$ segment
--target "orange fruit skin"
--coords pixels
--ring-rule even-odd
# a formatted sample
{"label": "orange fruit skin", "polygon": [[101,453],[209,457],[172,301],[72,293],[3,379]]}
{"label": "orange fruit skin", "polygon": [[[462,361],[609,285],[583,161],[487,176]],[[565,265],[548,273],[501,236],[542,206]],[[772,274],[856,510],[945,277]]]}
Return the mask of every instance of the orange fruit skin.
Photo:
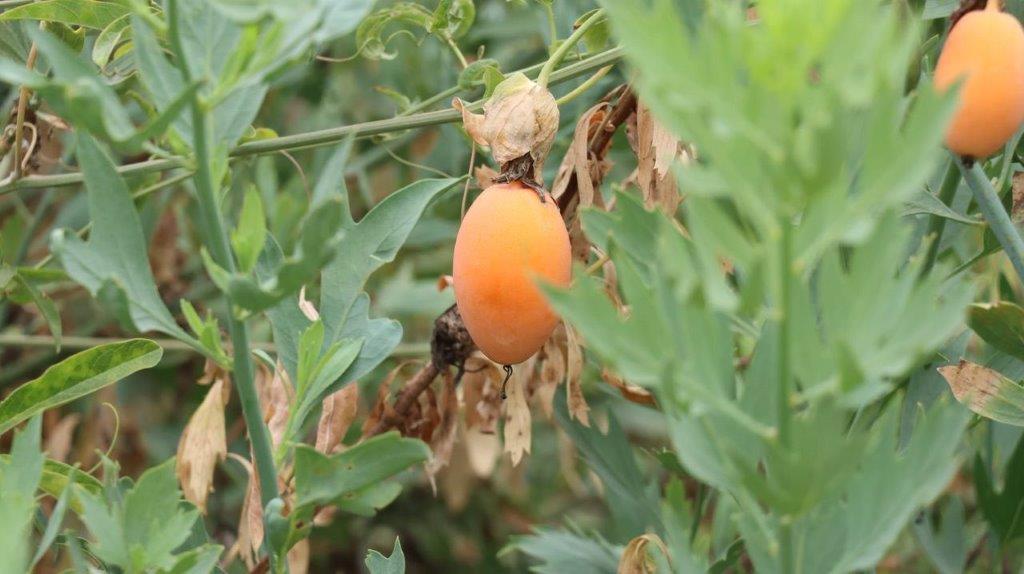
{"label": "orange fruit skin", "polygon": [[456,301],[465,325],[475,344],[490,359],[500,364],[514,364],[526,360],[541,348],[560,320],[550,307],[537,285],[539,280],[567,287],[571,278],[571,253],[569,237],[557,206],[549,196],[544,203],[535,191],[517,183],[491,185],[475,200],[465,215],[455,242],[453,276]]}
{"label": "orange fruit skin", "polygon": [[949,149],[959,155],[979,159],[989,156],[1000,150],[1016,131],[1024,119],[1024,30],[1015,17],[995,9],[996,2],[990,2],[988,9],[969,12],[958,21],[949,34],[936,66],[934,78],[936,87],[941,91],[946,90],[958,80],[964,78],[960,96],[960,104],[946,135],[945,142]]}

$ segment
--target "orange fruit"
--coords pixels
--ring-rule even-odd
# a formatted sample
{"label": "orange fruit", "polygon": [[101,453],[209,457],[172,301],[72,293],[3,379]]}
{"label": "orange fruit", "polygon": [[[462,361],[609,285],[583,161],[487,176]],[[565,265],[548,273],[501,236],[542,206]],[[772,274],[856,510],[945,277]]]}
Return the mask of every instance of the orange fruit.
{"label": "orange fruit", "polygon": [[937,89],[944,91],[962,78],[963,84],[960,95],[960,103],[945,137],[946,146],[956,154],[977,159],[984,158],[1000,150],[1024,121],[1024,30],[1016,18],[999,10],[998,0],[989,0],[985,9],[968,12],[956,23],[949,34],[936,66],[934,79]]}
{"label": "orange fruit", "polygon": [[514,364],[524,361],[540,349],[551,334],[559,320],[536,285],[539,280],[567,287],[571,277],[571,253],[569,237],[557,206],[549,195],[542,200],[536,191],[516,183],[491,185],[475,200],[462,221],[455,244],[453,277],[456,301],[465,325],[475,344],[490,359],[500,364]]}

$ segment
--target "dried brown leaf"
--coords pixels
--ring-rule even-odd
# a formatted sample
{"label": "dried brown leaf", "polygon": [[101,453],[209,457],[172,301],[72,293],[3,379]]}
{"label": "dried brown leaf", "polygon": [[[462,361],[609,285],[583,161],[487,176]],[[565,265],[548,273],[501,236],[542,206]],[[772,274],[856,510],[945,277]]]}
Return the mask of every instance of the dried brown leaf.
{"label": "dried brown leaf", "polygon": [[80,413],[71,413],[61,418],[59,422],[49,431],[46,441],[44,450],[47,454],[48,458],[62,462],[67,462],[71,449],[74,431],[81,419]]}
{"label": "dried brown leaf", "polygon": [[480,189],[485,189],[493,185],[495,180],[500,176],[499,172],[486,165],[476,166],[473,172],[476,185]]}
{"label": "dried brown leaf", "polygon": [[623,552],[617,570],[617,574],[651,574],[655,572],[655,562],[650,558],[648,547],[652,543],[660,550],[663,555],[667,556],[668,552],[664,542],[655,534],[643,534],[631,540]]}
{"label": "dried brown leaf", "polygon": [[299,295],[298,306],[307,319],[316,322],[319,318],[319,313],[312,302],[308,301],[305,294],[305,285],[300,290]]}
{"label": "dried brown leaf", "polygon": [[631,141],[638,159],[637,182],[647,207],[657,206],[667,213],[673,214],[681,201],[675,178],[672,173],[672,166],[677,161],[685,161],[689,159],[683,152],[684,148],[676,137],[658,123],[645,105],[639,104],[635,116],[635,133]]}
{"label": "dried brown leaf", "polygon": [[310,553],[309,538],[303,538],[298,542],[288,551],[287,558],[288,566],[290,574],[307,574],[309,569]]}
{"label": "dried brown leaf", "polygon": [[1016,171],[1012,177],[1012,209],[1011,213],[1014,223],[1019,224],[1024,223],[1024,171]]}
{"label": "dried brown leaf", "polygon": [[448,465],[452,457],[453,448],[456,436],[459,404],[455,386],[454,378],[450,371],[445,370],[442,377],[444,384],[444,391],[438,402],[440,419],[431,440],[430,445],[432,456],[425,464],[425,471],[436,494],[435,477],[441,469]]}
{"label": "dried brown leaf", "polygon": [[205,514],[207,497],[213,489],[213,477],[217,462],[224,460],[227,454],[224,410],[229,398],[230,387],[224,379],[219,379],[210,388],[205,398],[184,428],[177,450],[176,467],[178,479],[185,497]]}
{"label": "dried brown leaf", "polygon": [[489,478],[493,473],[502,450],[501,442],[494,432],[486,433],[479,429],[467,428],[465,432],[464,441],[470,467],[476,476],[482,478]]}
{"label": "dried brown leaf", "polygon": [[589,407],[586,402],[582,389],[582,379],[583,361],[582,348],[575,330],[570,325],[565,325],[567,342],[567,363],[566,372],[567,394],[567,404],[570,417],[578,420],[585,426],[590,426],[589,417]]}
{"label": "dried brown leaf", "polygon": [[564,324],[559,324],[541,350],[540,369],[535,395],[536,399],[545,415],[550,420],[553,416],[553,399],[559,385],[565,380],[567,364],[566,357],[566,338]]}
{"label": "dried brown leaf", "polygon": [[258,363],[256,381],[263,417],[270,433],[273,446],[277,447],[283,439],[286,431],[289,413],[294,391],[288,374],[280,360],[272,373],[263,363]]}
{"label": "dried brown leaf", "polygon": [[440,293],[447,289],[454,287],[454,281],[453,276],[449,275],[441,275],[438,280],[437,286]]}
{"label": "dried brown leaf", "polygon": [[1018,426],[1024,426],[1024,387],[996,371],[971,362],[961,360],[958,365],[951,365],[939,368],[939,372],[947,381],[956,399],[974,412],[991,419]]}
{"label": "dried brown leaf", "polygon": [[462,114],[464,128],[477,144],[489,147],[492,155],[498,164],[502,165],[528,154],[532,157],[536,174],[540,174],[543,162],[549,151],[558,127],[559,115],[557,104],[550,92],[520,73],[511,75],[498,86],[491,97],[483,106],[483,114],[475,114],[468,110],[460,99],[455,98],[451,105]]}
{"label": "dried brown leaf", "polygon": [[478,353],[466,359],[465,370],[460,386],[463,390],[463,400],[465,407],[465,416],[467,427],[479,429],[485,433],[494,433],[501,408],[500,387],[503,375],[498,366]]}
{"label": "dried brown leaf", "polygon": [[578,120],[572,141],[564,157],[555,181],[552,186],[552,196],[557,199],[563,194],[570,184],[573,174],[576,178],[580,209],[600,202],[600,195],[595,192],[594,182],[600,182],[607,170],[607,165],[596,162],[590,153],[590,143],[597,130],[603,129],[608,111],[608,103],[600,103],[587,110]]}
{"label": "dried brown leaf", "polygon": [[517,466],[524,454],[529,454],[531,450],[531,415],[527,401],[526,390],[534,366],[535,358],[531,358],[517,367],[507,385],[507,398],[504,402],[505,412],[504,441],[504,451],[510,454],[513,466]]}
{"label": "dried brown leaf", "polygon": [[394,412],[390,403],[390,389],[393,383],[403,368],[415,363],[415,361],[404,361],[392,369],[378,387],[377,399],[362,427],[362,437],[367,438],[382,419],[392,416]]}
{"label": "dried brown leaf", "polygon": [[639,404],[651,406],[655,405],[655,401],[653,396],[647,389],[627,382],[616,374],[607,369],[603,369],[601,376],[606,382],[619,390],[620,394],[629,401]]}
{"label": "dried brown leaf", "polygon": [[233,453],[229,455],[243,466],[248,474],[249,478],[239,520],[238,535],[233,551],[239,553],[243,561],[251,571],[257,562],[264,535],[261,501],[261,495],[258,478],[251,463],[239,455]]}
{"label": "dried brown leaf", "polygon": [[357,415],[359,403],[358,385],[354,382],[333,393],[323,400],[321,415],[318,425],[315,446],[318,451],[327,454],[341,450],[344,437]]}

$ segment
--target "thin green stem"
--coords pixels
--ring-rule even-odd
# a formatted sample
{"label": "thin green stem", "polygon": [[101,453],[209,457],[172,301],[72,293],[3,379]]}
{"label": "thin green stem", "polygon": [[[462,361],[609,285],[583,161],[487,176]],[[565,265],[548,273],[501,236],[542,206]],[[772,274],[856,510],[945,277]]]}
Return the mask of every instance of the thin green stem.
{"label": "thin green stem", "polygon": [[545,8],[549,34],[549,46],[555,46],[557,39],[557,29],[556,20],[553,8],[553,1],[549,2],[542,2]]}
{"label": "thin green stem", "polygon": [[[926,236],[931,241],[922,266],[920,276],[925,278],[932,269],[938,257],[942,237],[947,219],[936,214],[931,214]],[[951,158],[947,168],[938,195],[939,200],[945,205],[950,206],[958,188],[961,178],[960,171]]]}
{"label": "thin green stem", "polygon": [[[232,150],[229,155],[234,158],[274,153],[284,150],[292,150],[334,144],[350,137],[366,137],[461,121],[461,115],[452,109],[420,113],[416,112],[459,93],[459,88],[451,88],[416,105],[397,117],[328,129],[243,143]],[[551,75],[549,82],[553,85],[581,76],[619,61],[622,56],[621,48],[615,47],[560,69]],[[83,178],[80,172],[52,175],[28,176],[0,186],[0,195],[23,189],[39,189],[75,185],[82,182]],[[186,158],[174,157],[162,159],[155,159],[121,166],[116,169],[122,176],[132,176],[190,167]],[[483,105],[482,100],[466,106],[473,111]],[[524,73],[532,73],[539,66],[533,66],[524,69]]]}
{"label": "thin green stem", "polygon": [[583,22],[579,26],[557,49],[549,58],[542,68],[536,81],[541,87],[546,88],[548,85],[554,70],[562,60],[575,46],[583,37],[589,29],[604,18],[604,9],[599,9]]}
{"label": "thin green stem", "polygon": [[464,55],[461,50],[456,43],[451,37],[446,37],[445,41],[456,57],[462,69],[468,68],[468,63]]}
{"label": "thin green stem", "polygon": [[1013,266],[1021,281],[1024,282],[1024,242],[1015,227],[985,173],[976,161],[971,167],[966,167],[960,159],[956,158],[956,163],[981,210],[983,215]]}
{"label": "thin green stem", "polygon": [[606,66],[598,71],[571,91],[556,100],[556,105],[560,106],[571,101],[591,88],[606,75],[610,72],[613,66]]}
{"label": "thin green stem", "polygon": [[[263,507],[278,497],[277,479],[269,433],[264,423],[255,385],[248,326],[234,317],[230,295],[226,296],[228,308],[227,321],[234,351],[233,373],[251,443],[261,490],[261,502]],[[220,208],[212,163],[212,153],[209,137],[210,116],[198,94],[194,93],[190,103],[192,119],[196,172],[194,181],[200,214],[200,224],[205,228],[208,247],[214,260],[230,272],[236,272],[236,267]],[[169,0],[166,5],[170,43],[177,59],[185,84],[191,84],[192,79],[178,25],[177,0]]]}
{"label": "thin green stem", "polygon": [[[789,317],[789,309],[792,274],[792,256],[791,252],[792,226],[788,220],[782,220],[781,227],[780,248],[779,253],[780,293],[777,309],[780,333],[779,338],[778,371],[777,420],[779,432],[779,441],[784,449],[789,448],[790,444],[791,411],[790,406],[791,382],[792,377],[790,348],[792,341],[792,323]],[[783,516],[780,520],[779,534],[780,558],[780,572],[793,572],[793,551],[791,526],[787,517]]]}

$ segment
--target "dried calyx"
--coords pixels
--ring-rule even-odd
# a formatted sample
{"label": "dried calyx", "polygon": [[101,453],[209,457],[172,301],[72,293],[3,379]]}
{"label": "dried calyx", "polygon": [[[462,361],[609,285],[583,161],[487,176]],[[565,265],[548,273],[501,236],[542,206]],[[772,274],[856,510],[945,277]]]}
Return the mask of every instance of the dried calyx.
{"label": "dried calyx", "polygon": [[489,147],[494,160],[500,165],[504,179],[522,181],[532,186],[541,182],[542,165],[549,151],[558,128],[559,114],[555,99],[549,91],[521,73],[517,73],[510,76],[496,87],[493,94],[483,106],[483,114],[477,114],[468,110],[463,102],[456,97],[453,101],[453,107],[461,112],[465,129],[477,144]]}

